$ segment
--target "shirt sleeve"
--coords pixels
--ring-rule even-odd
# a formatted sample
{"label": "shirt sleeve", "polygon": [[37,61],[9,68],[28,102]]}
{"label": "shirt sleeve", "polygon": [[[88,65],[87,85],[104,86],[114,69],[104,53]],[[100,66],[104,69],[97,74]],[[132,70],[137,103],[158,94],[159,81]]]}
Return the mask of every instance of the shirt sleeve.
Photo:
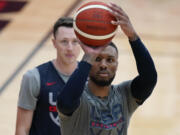
{"label": "shirt sleeve", "polygon": [[147,49],[143,43],[140,39],[135,40],[137,41],[130,41],[130,44],[135,58],[138,72],[138,74],[133,80],[131,86],[132,94],[137,100],[136,102],[141,105],[151,94],[157,82],[157,74],[155,66],[152,58],[150,54]]}
{"label": "shirt sleeve", "polygon": [[37,68],[34,68],[34,69],[27,71],[23,76],[23,78],[21,84],[19,95],[18,103],[18,107],[20,107],[24,109],[30,110],[34,110],[36,106],[37,102],[37,98],[39,94],[40,90],[40,76],[38,71]]}

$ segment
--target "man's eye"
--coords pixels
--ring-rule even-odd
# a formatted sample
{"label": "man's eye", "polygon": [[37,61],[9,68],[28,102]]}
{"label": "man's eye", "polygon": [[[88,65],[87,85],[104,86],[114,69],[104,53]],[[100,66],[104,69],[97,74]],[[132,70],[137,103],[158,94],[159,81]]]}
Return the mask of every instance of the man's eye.
{"label": "man's eye", "polygon": [[112,58],[108,58],[107,61],[107,62],[112,63],[113,61],[113,59]]}
{"label": "man's eye", "polygon": [[63,44],[67,44],[69,42],[66,40],[62,40],[61,43]]}
{"label": "man's eye", "polygon": [[73,45],[77,45],[79,42],[76,40],[72,42]]}
{"label": "man's eye", "polygon": [[102,58],[98,57],[96,59],[97,62],[101,61],[101,59]]}

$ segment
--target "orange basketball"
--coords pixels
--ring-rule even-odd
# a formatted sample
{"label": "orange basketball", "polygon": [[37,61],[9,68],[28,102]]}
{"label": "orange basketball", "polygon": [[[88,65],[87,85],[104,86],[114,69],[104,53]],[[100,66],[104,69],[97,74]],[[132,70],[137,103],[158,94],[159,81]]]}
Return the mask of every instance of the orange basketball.
{"label": "orange basketball", "polygon": [[81,6],[76,13],[74,17],[74,21],[73,25],[75,32],[76,36],[80,39],[80,41],[87,45],[92,46],[101,46],[105,45],[111,41],[114,36],[116,32],[117,26],[112,24],[111,23],[112,20],[116,21],[116,19],[110,11],[110,9],[106,3],[94,1],[93,2],[89,2]]}

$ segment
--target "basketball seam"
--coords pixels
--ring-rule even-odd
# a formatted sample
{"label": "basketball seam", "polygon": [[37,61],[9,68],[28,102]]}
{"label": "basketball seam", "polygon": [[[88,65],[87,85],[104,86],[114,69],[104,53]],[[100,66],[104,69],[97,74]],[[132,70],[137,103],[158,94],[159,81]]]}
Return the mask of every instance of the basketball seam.
{"label": "basketball seam", "polygon": [[87,38],[97,40],[103,40],[111,37],[115,35],[117,30],[117,29],[113,32],[110,34],[105,35],[101,36],[96,36],[89,34],[86,33],[77,28],[76,23],[75,25],[75,21],[73,24],[75,31],[79,33],[81,35]]}

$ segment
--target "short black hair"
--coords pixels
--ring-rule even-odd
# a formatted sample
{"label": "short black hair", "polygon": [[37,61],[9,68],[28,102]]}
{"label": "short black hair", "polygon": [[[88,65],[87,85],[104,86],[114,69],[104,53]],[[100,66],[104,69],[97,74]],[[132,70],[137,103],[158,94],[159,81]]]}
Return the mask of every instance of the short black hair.
{"label": "short black hair", "polygon": [[118,55],[118,49],[116,45],[114,44],[116,43],[110,42],[108,45],[114,48],[115,48],[115,49]]}
{"label": "short black hair", "polygon": [[55,23],[53,29],[53,34],[55,38],[55,36],[57,31],[59,27],[63,27],[61,26],[72,28],[73,26],[73,18],[69,17],[62,17],[58,19]]}

